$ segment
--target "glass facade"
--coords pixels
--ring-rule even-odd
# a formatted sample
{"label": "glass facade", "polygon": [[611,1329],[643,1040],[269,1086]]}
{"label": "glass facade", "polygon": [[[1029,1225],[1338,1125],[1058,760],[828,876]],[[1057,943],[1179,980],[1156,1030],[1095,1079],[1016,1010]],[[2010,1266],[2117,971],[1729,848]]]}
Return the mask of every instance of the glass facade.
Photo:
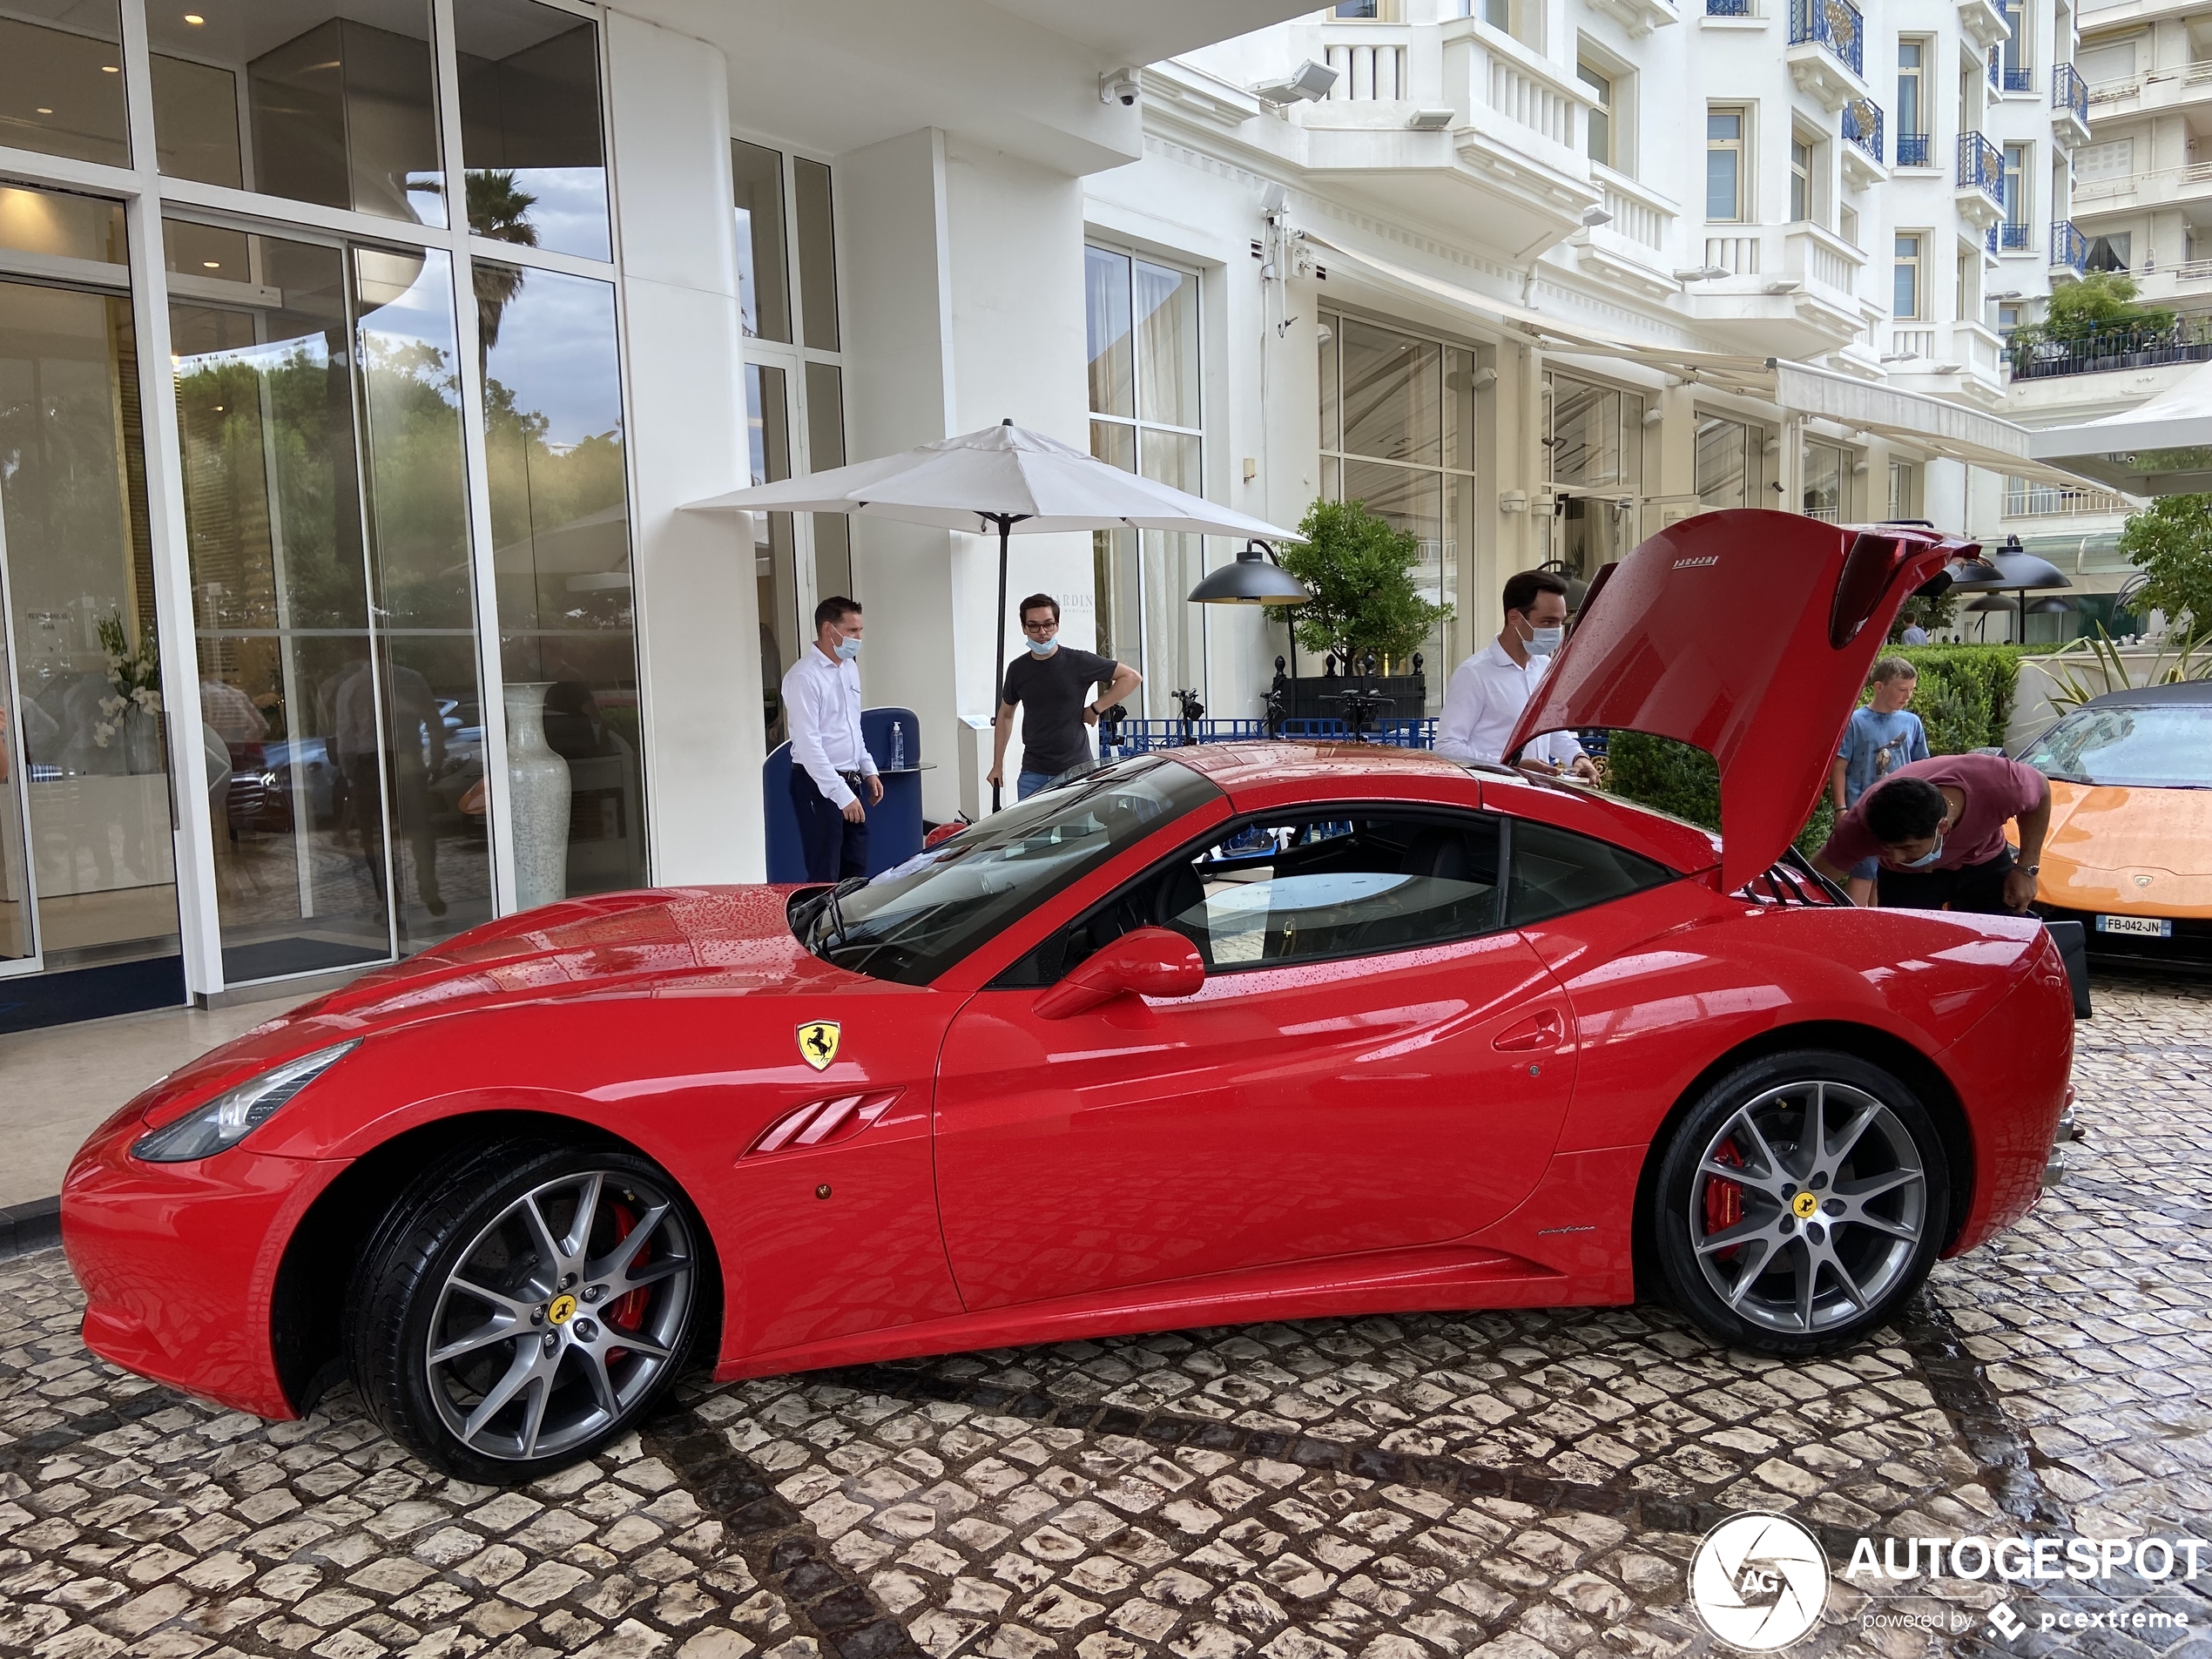
{"label": "glass facade", "polygon": [[[1196,273],[1155,263],[1109,247],[1089,246],[1084,252],[1091,450],[1100,459],[1197,496],[1204,493],[1204,445],[1200,395],[1200,284]],[[1163,717],[1177,712],[1177,689],[1205,691],[1204,607],[1189,605],[1184,597],[1204,576],[1204,537],[1188,535],[1121,530],[1094,532],[1094,588],[1097,653],[1134,665],[1145,678],[1140,694],[1144,716]]]}
{"label": "glass facade", "polygon": [[[458,0],[452,57],[440,61],[428,0],[246,0],[145,13],[151,118],[135,152],[117,5],[0,6],[0,142],[120,169],[114,200],[0,185],[0,975],[179,955],[179,847],[210,849],[192,892],[219,950],[219,988],[390,961],[519,905],[649,880],[625,434],[597,18],[529,0]],[[166,317],[183,531],[173,578],[158,570],[145,450],[153,415],[142,403],[136,339],[149,304]],[[121,197],[161,194],[158,293],[133,294]],[[172,774],[188,744],[206,779],[206,801],[179,799]],[[829,257],[826,169],[805,246]],[[185,642],[190,661],[162,661],[161,639]]]}
{"label": "glass facade", "polygon": [[[1474,353],[1469,349],[1353,317],[1325,313],[1321,317],[1321,494],[1328,498],[1357,501],[1420,541],[1416,581],[1431,602],[1457,605],[1463,550],[1471,549],[1475,489]],[[1429,705],[1439,708],[1449,671],[1449,643],[1433,632],[1423,644]]]}

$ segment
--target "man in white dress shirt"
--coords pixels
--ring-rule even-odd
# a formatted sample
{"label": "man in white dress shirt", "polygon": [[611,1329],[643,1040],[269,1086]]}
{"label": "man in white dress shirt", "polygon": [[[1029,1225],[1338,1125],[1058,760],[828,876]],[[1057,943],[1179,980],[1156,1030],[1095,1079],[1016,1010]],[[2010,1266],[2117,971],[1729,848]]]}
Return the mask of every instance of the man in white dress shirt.
{"label": "man in white dress shirt", "polygon": [[869,806],[882,799],[883,785],[861,736],[861,690],[857,664],[864,627],[860,604],[849,597],[834,596],[823,599],[815,610],[816,640],[781,680],[781,693],[788,721],[792,759],[790,789],[805,857],[807,880],[833,881],[866,874],[867,857],[867,813],[860,795],[865,788]]}
{"label": "man in white dress shirt", "polygon": [[[1504,624],[1495,639],[1462,663],[1449,681],[1435,746],[1436,752],[1457,759],[1497,764],[1515,723],[1548,671],[1551,657],[1563,641],[1567,612],[1565,580],[1551,572],[1530,570],[1511,576],[1503,587]],[[1538,736],[1522,750],[1520,764],[1527,770],[1595,779],[1596,770],[1570,732]]]}

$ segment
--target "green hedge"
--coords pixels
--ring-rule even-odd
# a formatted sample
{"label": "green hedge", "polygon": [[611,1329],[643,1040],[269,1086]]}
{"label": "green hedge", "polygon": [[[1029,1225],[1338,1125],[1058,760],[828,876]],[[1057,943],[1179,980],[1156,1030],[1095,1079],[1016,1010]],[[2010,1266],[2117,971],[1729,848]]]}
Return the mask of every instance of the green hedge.
{"label": "green hedge", "polygon": [[[2021,658],[2032,647],[2008,645],[1938,645],[1895,649],[1889,652],[1912,662],[1919,676],[1912,707],[1925,725],[1932,753],[1946,754],[2003,745]],[[1618,732],[1608,739],[1608,782],[1612,792],[1716,831],[1721,827],[1717,766],[1710,754],[1688,744],[1640,733]],[[1824,787],[1820,802],[1795,844],[1809,853],[1825,841],[1834,815]]]}

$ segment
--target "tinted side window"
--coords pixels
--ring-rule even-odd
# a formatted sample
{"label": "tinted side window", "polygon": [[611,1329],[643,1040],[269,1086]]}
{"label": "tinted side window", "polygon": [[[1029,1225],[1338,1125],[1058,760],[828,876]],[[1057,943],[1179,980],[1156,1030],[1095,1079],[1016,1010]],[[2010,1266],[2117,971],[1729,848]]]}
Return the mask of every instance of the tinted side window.
{"label": "tinted side window", "polygon": [[995,981],[1001,987],[1050,984],[1106,944],[1139,926],[1165,926],[1191,938],[1211,972],[1379,954],[1474,936],[1501,927],[1498,822],[1475,814],[1377,812],[1339,808],[1348,816],[1287,815],[1231,826],[1215,844],[1176,853],[1039,948]]}
{"label": "tinted side window", "polygon": [[1512,823],[1509,923],[1517,927],[1604,902],[1673,880],[1676,873],[1654,861],[1599,840],[1540,823],[1517,819]]}

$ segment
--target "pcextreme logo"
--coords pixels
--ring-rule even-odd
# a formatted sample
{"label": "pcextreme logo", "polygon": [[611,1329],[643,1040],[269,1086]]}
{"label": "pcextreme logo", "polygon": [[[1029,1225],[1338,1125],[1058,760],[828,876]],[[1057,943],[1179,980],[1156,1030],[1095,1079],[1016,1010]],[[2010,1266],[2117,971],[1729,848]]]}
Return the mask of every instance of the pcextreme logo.
{"label": "pcextreme logo", "polygon": [[1688,1581],[1692,1607],[1715,1638],[1750,1653],[1776,1651],[1798,1641],[1814,1628],[1824,1610],[1830,1579],[1828,1562],[1821,1545],[1803,1526],[1783,1516],[1751,1512],[1723,1521],[1704,1537],[1693,1559]]}

